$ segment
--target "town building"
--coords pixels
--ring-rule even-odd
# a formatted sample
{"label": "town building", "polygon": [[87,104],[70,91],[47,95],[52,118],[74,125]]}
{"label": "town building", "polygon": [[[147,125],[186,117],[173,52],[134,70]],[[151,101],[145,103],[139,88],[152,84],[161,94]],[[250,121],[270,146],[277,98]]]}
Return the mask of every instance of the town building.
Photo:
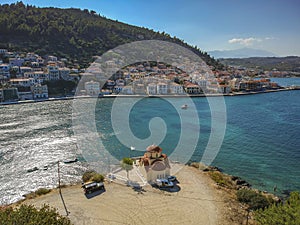
{"label": "town building", "polygon": [[157,84],[157,94],[160,95],[168,94],[168,85],[165,83],[161,83],[163,82]]}
{"label": "town building", "polygon": [[31,86],[31,90],[33,97],[33,99],[47,99],[48,97],[48,89],[47,85],[35,84],[37,85]]}
{"label": "town building", "polygon": [[85,83],[84,87],[85,85],[86,94],[92,96],[98,96],[100,92],[100,83],[98,82],[92,81],[88,81],[90,82],[85,82]]}
{"label": "town building", "polygon": [[24,73],[24,78],[33,78],[35,84],[42,83],[49,80],[49,74],[47,72],[41,71],[36,71],[34,72],[28,72]]}
{"label": "town building", "polygon": [[16,87],[29,87],[34,85],[35,83],[34,79],[32,78],[13,78],[15,79],[10,79],[9,82],[11,85],[11,86]]}
{"label": "town building", "polygon": [[49,75],[49,80],[59,80],[60,78],[59,71],[57,66],[53,66],[49,65],[47,67],[47,71]]}
{"label": "town building", "polygon": [[185,92],[189,94],[197,94],[201,93],[201,87],[200,89],[199,85],[188,82],[186,82],[184,86]]}
{"label": "town building", "polygon": [[172,82],[174,83],[170,84],[170,93],[172,94],[176,94],[180,95],[185,93],[183,88],[182,85]]}
{"label": "town building", "polygon": [[10,67],[14,67],[15,66],[21,67],[23,65],[24,61],[24,59],[22,58],[9,58],[9,63]]}
{"label": "town building", "polygon": [[146,88],[148,96],[149,95],[156,95],[157,93],[157,85],[154,83],[149,83]]}

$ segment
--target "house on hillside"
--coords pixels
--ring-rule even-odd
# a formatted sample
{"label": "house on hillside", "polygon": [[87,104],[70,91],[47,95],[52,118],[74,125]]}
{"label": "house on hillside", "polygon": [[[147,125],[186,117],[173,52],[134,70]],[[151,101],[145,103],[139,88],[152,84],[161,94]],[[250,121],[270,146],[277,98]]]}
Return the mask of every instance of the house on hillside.
{"label": "house on hillside", "polygon": [[144,156],[140,158],[139,165],[140,172],[144,175],[149,183],[155,182],[157,178],[158,179],[167,178],[170,174],[170,167],[169,160],[166,154],[162,154],[162,148],[156,145],[152,145],[147,148],[145,153]]}

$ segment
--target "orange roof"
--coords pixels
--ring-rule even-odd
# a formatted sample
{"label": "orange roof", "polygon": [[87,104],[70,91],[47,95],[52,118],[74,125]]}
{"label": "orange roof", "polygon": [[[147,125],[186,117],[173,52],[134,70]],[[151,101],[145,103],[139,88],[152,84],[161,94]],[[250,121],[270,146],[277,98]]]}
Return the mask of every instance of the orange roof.
{"label": "orange roof", "polygon": [[162,148],[158,147],[160,146],[155,145],[151,145],[149,146],[148,146],[146,150],[149,152],[162,152]]}

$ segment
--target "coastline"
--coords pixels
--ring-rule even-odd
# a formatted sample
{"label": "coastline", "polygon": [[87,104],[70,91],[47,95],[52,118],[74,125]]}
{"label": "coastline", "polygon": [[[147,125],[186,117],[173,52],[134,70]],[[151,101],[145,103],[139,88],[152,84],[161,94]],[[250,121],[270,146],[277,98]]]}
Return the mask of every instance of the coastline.
{"label": "coastline", "polygon": [[115,95],[111,94],[112,95],[104,95],[93,97],[95,96],[82,96],[60,97],[52,97],[47,99],[29,100],[18,101],[8,102],[0,102],[0,106],[3,105],[7,105],[26,104],[43,102],[54,101],[70,100],[83,99],[107,98],[117,98],[115,97],[122,98],[185,98],[190,97],[188,98],[205,97],[223,97],[230,96],[228,97],[240,96],[271,93],[275,92],[288,91],[293,91],[300,90],[300,86],[297,86],[293,88],[292,87],[288,87],[277,89],[273,89],[261,91],[238,92],[227,93],[223,94],[222,93],[210,94],[198,94],[190,95],[186,94],[180,95],[123,95],[119,94]]}
{"label": "coastline", "polygon": [[[236,195],[237,191],[244,188],[262,193],[263,192],[252,188],[250,184],[238,177],[221,172],[221,169],[211,166],[206,166],[200,163],[191,164],[183,167],[176,175],[178,180],[178,191],[165,191],[154,188],[149,185],[144,186],[140,189],[136,189],[127,185],[107,179],[105,181],[105,191],[95,195],[88,196],[84,195],[81,184],[75,183],[61,187],[61,192],[68,209],[70,213],[69,217],[74,224],[81,224],[88,221],[90,225],[97,224],[101,221],[106,224],[139,224],[146,224],[146,218],[143,217],[147,211],[155,209],[155,213],[160,219],[159,221],[155,219],[149,224],[156,224],[163,221],[167,224],[174,219],[183,223],[194,224],[213,224],[224,225],[251,224],[255,224],[253,213],[249,211],[247,205],[238,202]],[[57,209],[62,216],[66,214],[60,198],[59,188],[57,187],[52,189],[47,193],[43,195],[27,194],[27,198],[3,207],[18,207],[22,204],[30,204],[40,208],[44,204],[48,204]],[[212,174],[221,174],[222,178],[231,183],[220,184],[213,178]],[[269,193],[264,193],[264,195],[269,196],[277,201],[281,201],[278,197]],[[185,215],[190,218],[186,221]],[[167,215],[165,212],[166,208],[168,211]],[[162,205],[158,204],[161,201]]]}
{"label": "coastline", "polygon": [[[113,182],[105,181],[105,191],[90,197],[84,195],[81,185],[68,185],[61,189],[67,208],[70,213],[69,217],[74,224],[81,224],[88,221],[90,225],[102,223],[107,224],[156,224],[160,222],[167,224],[174,220],[184,224],[216,224],[221,225],[244,224],[248,216],[247,207],[236,200],[235,191],[227,189],[215,183],[209,175],[207,171],[203,171],[192,166],[184,166],[182,170],[177,173],[179,191],[163,191],[147,185],[139,191],[124,184]],[[57,209],[62,216],[66,214],[59,196],[59,189],[55,188],[49,193],[20,201],[11,205],[13,207],[17,207],[23,204],[31,204],[39,207],[46,203]],[[151,219],[147,216],[149,211],[155,213],[156,217]]]}

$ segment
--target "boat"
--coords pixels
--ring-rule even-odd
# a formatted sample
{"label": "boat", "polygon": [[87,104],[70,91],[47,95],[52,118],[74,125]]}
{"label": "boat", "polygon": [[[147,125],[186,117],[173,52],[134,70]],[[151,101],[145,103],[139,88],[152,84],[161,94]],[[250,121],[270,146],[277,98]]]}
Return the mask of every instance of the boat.
{"label": "boat", "polygon": [[134,151],[132,150],[135,150],[135,148],[136,147],[132,146],[131,145],[130,150]]}
{"label": "boat", "polygon": [[187,106],[189,105],[185,104],[181,106],[181,109],[187,109],[189,107]]}
{"label": "boat", "polygon": [[66,164],[74,163],[78,161],[78,158],[74,158],[76,159],[66,160],[62,161]]}
{"label": "boat", "polygon": [[33,167],[35,168],[28,169],[27,172],[30,173],[38,170],[38,167]]}

